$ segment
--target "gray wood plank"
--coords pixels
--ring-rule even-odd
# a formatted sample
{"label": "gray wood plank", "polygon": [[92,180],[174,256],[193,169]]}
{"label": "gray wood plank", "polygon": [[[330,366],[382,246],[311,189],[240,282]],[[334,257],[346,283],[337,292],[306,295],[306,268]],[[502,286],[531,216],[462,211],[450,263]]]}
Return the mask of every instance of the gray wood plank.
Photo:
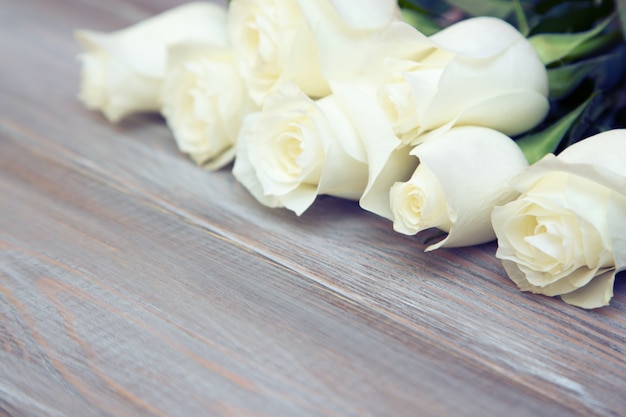
{"label": "gray wood plank", "polygon": [[226,170],[206,173],[180,154],[159,117],[139,116],[114,127],[99,115],[85,110],[75,98],[79,68],[71,32],[76,26],[112,30],[178,3],[171,0],[121,2],[105,9],[99,2],[72,0],[0,0],[0,53],[11,58],[0,61],[0,412],[9,415],[418,415],[621,415],[626,405],[626,321],[625,286],[619,280],[611,307],[588,313],[552,299],[519,293],[494,257],[494,244],[424,254],[421,239],[395,235],[388,223],[359,209],[355,203],[324,197],[302,217],[259,206]]}

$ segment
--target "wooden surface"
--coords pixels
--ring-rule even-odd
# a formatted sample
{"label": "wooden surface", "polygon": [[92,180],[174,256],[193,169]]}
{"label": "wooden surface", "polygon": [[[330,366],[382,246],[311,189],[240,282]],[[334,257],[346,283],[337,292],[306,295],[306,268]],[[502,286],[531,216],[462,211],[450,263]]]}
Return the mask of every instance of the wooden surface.
{"label": "wooden surface", "polygon": [[139,116],[114,127],[99,114],[85,110],[76,99],[79,70],[72,33],[75,27],[112,31],[180,3],[174,0],[0,0],[0,416],[623,416],[626,411],[626,286],[619,280],[611,307],[589,312],[569,306],[558,300],[519,293],[494,257],[495,245],[423,254],[423,241],[394,234],[389,223],[359,209],[355,203],[329,198],[320,199],[303,217],[259,206],[227,171],[206,173],[179,152],[160,117]]}

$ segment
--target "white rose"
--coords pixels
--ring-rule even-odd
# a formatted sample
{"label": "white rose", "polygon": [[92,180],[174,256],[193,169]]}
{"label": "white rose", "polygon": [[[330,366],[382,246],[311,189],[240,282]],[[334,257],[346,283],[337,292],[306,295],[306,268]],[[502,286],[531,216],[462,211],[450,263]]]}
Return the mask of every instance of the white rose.
{"label": "white rose", "polygon": [[185,41],[207,42],[216,45],[223,46],[227,44],[226,19],[226,11],[224,7],[213,3],[189,3],[148,19],[126,29],[111,33],[104,33],[80,30],[76,32],[76,38],[86,51],[79,57],[83,64],[79,97],[88,108],[102,111],[109,120],[115,122],[135,112],[159,111],[161,106],[160,99],[161,84],[166,70],[166,53],[169,45]]}
{"label": "white rose", "polygon": [[[363,208],[385,217],[391,217],[387,194],[393,182],[406,180],[407,171],[411,172],[414,167],[405,156],[416,145],[438,137],[454,126],[467,125],[487,127],[512,135],[531,128],[541,121],[549,109],[547,72],[530,43],[516,30],[506,22],[493,18],[473,18],[456,24],[438,33],[430,38],[438,49],[423,50],[420,60],[400,59],[385,59],[387,79],[377,87],[376,94],[372,94],[373,87],[363,89],[365,93],[360,101],[375,101],[375,104],[359,104],[369,107],[367,120],[361,121],[365,126],[361,134],[367,150],[371,172],[367,188],[361,201]],[[335,94],[347,88],[333,81],[332,87]],[[375,137],[366,132],[377,132]],[[360,117],[355,111],[354,118]],[[377,113],[375,105],[380,108]]]}
{"label": "white rose", "polygon": [[250,99],[243,83],[236,70],[234,58],[230,49],[201,44],[178,44],[168,50],[168,70],[164,79],[162,92],[163,114],[172,132],[181,151],[190,155],[196,163],[210,169],[217,169],[232,161],[235,151],[235,145],[240,126],[245,116],[259,109]]}
{"label": "white rose", "polygon": [[[340,70],[347,76],[365,69],[364,55],[392,22],[402,23],[404,30],[416,34],[415,30],[400,21],[400,13],[395,0],[361,0],[357,8],[350,2],[335,0],[233,0],[230,4],[228,27],[231,41],[240,65],[240,71],[249,88],[252,97],[259,105],[273,91],[283,84],[294,83],[308,95],[317,98],[331,94],[327,79],[328,63],[332,62],[330,70]],[[395,49],[397,37],[384,44]],[[322,69],[322,59],[327,67]],[[373,70],[369,65],[367,71]]]}
{"label": "white rose", "polygon": [[549,154],[513,181],[513,186],[523,194],[515,201],[494,209],[492,219],[499,245],[496,256],[501,259],[508,274],[521,290],[553,296],[560,295],[565,302],[584,308],[595,308],[606,305],[612,297],[615,274],[626,268],[626,130],[614,130],[599,134],[570,146],[557,157]]}
{"label": "white rose", "polygon": [[315,39],[322,74],[330,83],[334,82],[350,82],[363,77],[374,80],[381,75],[385,60],[389,57],[419,59],[434,48],[433,43],[425,36],[403,21],[396,0],[361,0],[356,8],[354,3],[342,0],[297,0]]}
{"label": "white rose", "polygon": [[519,147],[507,136],[497,131],[483,127],[465,126],[452,129],[440,137],[416,147],[411,153],[419,159],[419,164],[409,181],[395,183],[390,189],[390,204],[393,215],[394,229],[401,233],[411,235],[430,228],[437,228],[449,234],[443,239],[426,250],[448,247],[466,246],[484,243],[493,240],[495,236],[491,223],[491,212],[494,206],[510,201],[518,195],[508,184],[511,179],[529,166]]}
{"label": "white rose", "polygon": [[502,20],[489,17],[481,17],[462,21],[439,32],[431,37],[438,47],[456,54],[455,58],[447,64],[439,80],[436,93],[428,105],[427,110],[422,119],[426,122],[427,131],[454,120],[454,124],[477,125],[493,128],[511,136],[521,133],[533,127],[543,120],[549,109],[547,72],[531,43],[512,26]]}
{"label": "white rose", "polygon": [[437,33],[430,38],[439,49],[417,61],[386,60],[390,79],[378,92],[380,103],[387,114],[397,136],[406,144],[414,145],[426,139],[422,134],[438,128],[454,125],[476,125],[493,128],[509,135],[516,135],[535,126],[544,118],[548,110],[548,85],[547,72],[529,41],[508,23],[496,18],[483,17],[464,20]]}
{"label": "white rose", "polygon": [[286,84],[267,98],[262,110],[246,117],[238,138],[237,151],[233,172],[235,176],[262,204],[271,207],[285,207],[300,215],[312,204],[317,195],[324,194],[356,200],[360,197],[367,181],[367,168],[364,151],[354,127],[332,95],[314,102],[293,84]]}
{"label": "white rose", "polygon": [[262,104],[266,97],[280,85],[289,82],[296,83],[308,96],[319,97],[329,94],[328,85],[321,74],[316,49],[315,41],[296,0],[234,0],[230,2],[228,17],[228,30],[231,43],[237,58],[239,70],[247,85],[251,97],[258,104]]}

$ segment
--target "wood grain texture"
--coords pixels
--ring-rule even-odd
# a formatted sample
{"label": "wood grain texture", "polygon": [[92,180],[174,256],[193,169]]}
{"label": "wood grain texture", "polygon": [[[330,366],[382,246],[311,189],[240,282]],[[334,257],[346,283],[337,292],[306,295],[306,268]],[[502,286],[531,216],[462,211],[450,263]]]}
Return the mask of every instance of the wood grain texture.
{"label": "wood grain texture", "polygon": [[423,241],[394,234],[388,222],[360,210],[355,203],[323,197],[300,219],[287,211],[260,207],[234,179],[227,169],[209,174],[180,154],[159,116],[136,116],[118,125],[109,125],[101,115],[85,110],[76,99],[79,71],[72,31],[79,27],[113,31],[180,3],[174,0],[19,0],[0,0],[0,55],[0,93],[0,416],[622,416],[626,407],[626,286],[619,280],[611,307],[586,312],[550,298],[521,294],[508,279],[496,258],[494,244],[423,254]]}

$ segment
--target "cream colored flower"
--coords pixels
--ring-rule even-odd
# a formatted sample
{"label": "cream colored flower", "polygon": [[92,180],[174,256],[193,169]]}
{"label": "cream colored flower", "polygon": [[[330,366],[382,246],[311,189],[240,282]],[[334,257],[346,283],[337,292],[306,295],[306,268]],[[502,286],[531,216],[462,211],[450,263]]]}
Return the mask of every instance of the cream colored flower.
{"label": "cream colored flower", "polygon": [[270,207],[285,207],[300,215],[312,204],[317,195],[324,194],[356,200],[360,197],[367,181],[367,167],[362,146],[351,122],[332,95],[314,102],[293,84],[286,84],[268,97],[261,111],[250,115],[245,119],[238,138],[237,153],[233,172],[235,176],[261,203]]}
{"label": "cream colored flower", "polygon": [[[518,134],[533,127],[542,120],[548,110],[547,72],[530,43],[515,29],[504,21],[493,18],[475,18],[460,22],[438,33],[430,38],[434,45],[431,49],[423,49],[417,60],[390,58],[384,59],[387,78],[380,84],[380,77],[375,78],[375,85],[363,89],[362,106],[369,108],[361,135],[367,149],[370,174],[368,186],[360,202],[363,208],[385,217],[391,217],[387,194],[394,182],[406,180],[406,173],[416,167],[406,156],[414,146],[437,138],[454,126],[479,126],[494,129],[509,135]],[[333,92],[338,95],[348,94],[355,95],[346,85],[332,82]],[[352,118],[362,118],[357,113]],[[360,83],[368,85],[366,79]],[[368,100],[376,104],[366,104]]]}
{"label": "cream colored flower", "polygon": [[296,0],[234,0],[230,2],[228,18],[228,29],[231,43],[237,59],[239,71],[247,85],[251,97],[258,105],[262,104],[266,97],[280,85],[289,82],[296,83],[308,96],[321,97],[329,93],[328,85],[321,75],[316,49],[315,41]]}
{"label": "cream colored flower", "polygon": [[[511,136],[524,132],[541,122],[549,110],[547,71],[530,42],[512,26],[502,20],[489,17],[480,17],[462,21],[435,34],[430,38],[439,47],[456,55],[445,67],[438,81],[436,92],[429,101],[422,117],[425,131],[431,130],[452,121],[457,125],[475,125],[493,128]],[[420,82],[412,86],[419,89]]]}
{"label": "cream colored flower", "polygon": [[467,246],[488,242],[495,238],[490,219],[493,206],[513,200],[518,194],[507,183],[529,165],[519,147],[507,136],[497,131],[482,127],[466,126],[453,128],[439,138],[415,147],[411,153],[419,159],[419,165],[408,181],[395,183],[390,189],[390,201],[395,230],[401,233],[411,235],[430,228],[438,228],[448,234],[444,239],[428,247],[427,251],[443,247]]}
{"label": "cream colored flower", "polygon": [[80,30],[76,32],[76,38],[85,50],[79,57],[83,64],[79,97],[88,108],[102,111],[109,120],[116,122],[130,114],[140,112],[159,111],[161,106],[160,97],[161,86],[166,69],[166,53],[169,45],[185,41],[207,42],[220,46],[227,45],[226,18],[226,11],[224,7],[211,3],[189,3],[148,19],[128,28],[112,33],[104,33]]}
{"label": "cream colored flower", "polygon": [[371,82],[381,76],[385,60],[389,57],[404,58],[419,58],[434,45],[425,36],[403,21],[396,0],[361,0],[356,8],[353,3],[342,0],[297,0],[315,40],[321,71],[325,79],[331,82],[352,82],[365,76]]}
{"label": "cream colored flower", "polygon": [[[415,145],[424,140],[423,134],[444,126],[448,128],[453,125],[476,125],[493,128],[512,136],[533,127],[542,120],[548,110],[548,82],[546,70],[529,41],[513,27],[504,21],[496,18],[483,17],[464,20],[441,31],[426,40],[414,35],[394,38],[393,44],[405,44],[401,53],[397,46],[387,45],[381,40],[370,43],[368,62],[382,62],[383,79],[379,69],[372,74],[370,65],[365,73],[353,72],[350,76],[362,75],[361,84],[375,84],[369,89],[374,91],[396,134],[403,144]],[[341,77],[338,70],[328,73],[331,83]],[[377,48],[378,44],[384,44],[384,48]]]}
{"label": "cream colored flower", "polygon": [[[269,94],[285,83],[294,83],[310,97],[319,98],[331,94],[327,79],[329,71],[338,70],[346,74],[365,70],[363,55],[371,49],[382,32],[393,22],[400,23],[400,14],[395,0],[362,0],[356,8],[352,2],[333,0],[233,0],[230,4],[229,18],[228,22],[230,39],[239,63],[239,69],[256,103],[261,104]],[[416,31],[403,22],[404,30]],[[322,69],[322,59],[326,67]],[[386,45],[395,45],[390,41]]]}
{"label": "cream colored flower", "polygon": [[553,296],[560,295],[565,302],[584,308],[595,308],[607,305],[612,297],[615,274],[626,268],[626,130],[614,130],[599,134],[570,146],[557,157],[550,154],[532,166],[514,181],[513,186],[523,194],[516,200],[493,210],[492,220],[499,244],[496,256],[501,259],[508,274],[521,290]]}
{"label": "cream colored flower", "polygon": [[172,131],[180,150],[190,155],[196,163],[210,169],[217,169],[232,161],[235,153],[235,145],[240,126],[245,116],[259,109],[250,99],[243,83],[236,70],[235,62],[230,49],[217,47],[209,44],[179,44],[170,48],[168,54],[169,67],[164,80],[162,92],[162,113]]}
{"label": "cream colored flower", "polygon": [[390,199],[391,209],[394,215],[394,230],[402,234],[413,235],[430,228],[437,228],[446,232],[450,230],[452,223],[448,210],[447,201],[440,181],[427,164],[420,163],[412,176],[408,181],[395,183],[390,190]]}

